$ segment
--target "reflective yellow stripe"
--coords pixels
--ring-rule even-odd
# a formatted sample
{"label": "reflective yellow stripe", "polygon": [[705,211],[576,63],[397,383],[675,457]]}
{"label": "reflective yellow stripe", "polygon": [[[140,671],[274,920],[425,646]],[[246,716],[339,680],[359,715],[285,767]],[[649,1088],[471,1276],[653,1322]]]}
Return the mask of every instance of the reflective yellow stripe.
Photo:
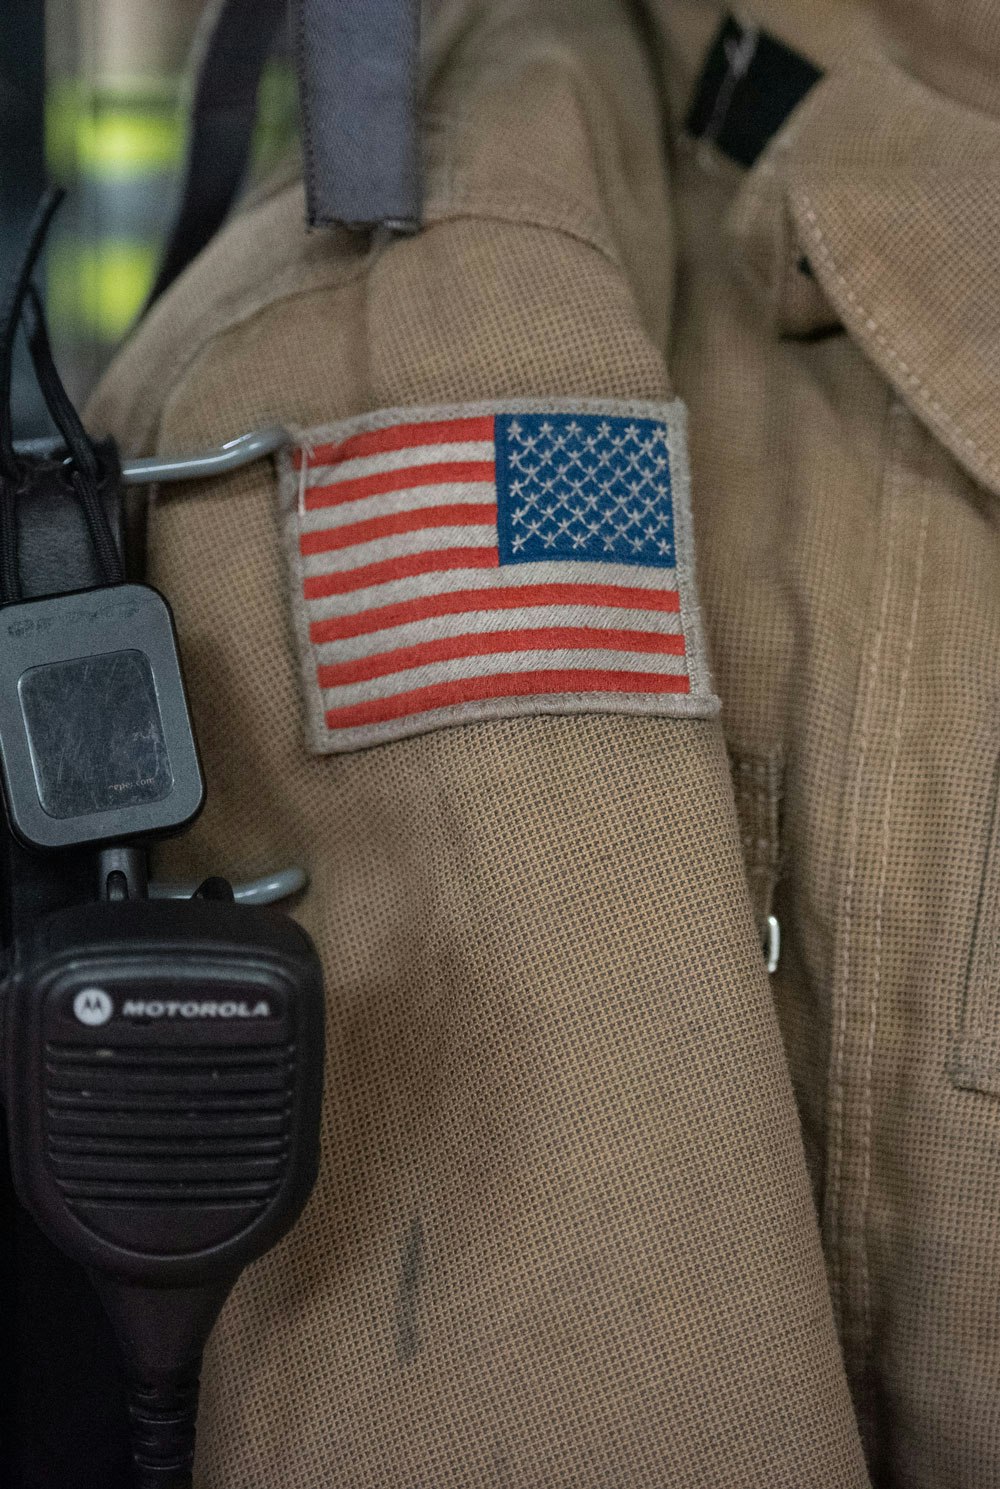
{"label": "reflective yellow stripe", "polygon": [[176,170],[182,158],[185,138],[184,124],[176,99],[176,90],[160,86],[139,94],[132,90],[85,90],[80,85],[66,84],[52,88],[46,111],[47,149],[50,164],[56,176],[82,174],[102,177],[127,178],[136,174]]}
{"label": "reflective yellow stripe", "polygon": [[58,325],[62,332],[70,331],[112,342],[126,333],[141,307],[152,284],[159,251],[155,245],[117,240],[109,242],[84,242],[64,240],[52,244],[49,254],[48,271],[49,312],[53,325]]}
{"label": "reflective yellow stripe", "polygon": [[[94,85],[82,79],[55,80],[49,90],[46,118],[48,160],[52,177],[70,187],[79,209],[72,201],[50,244],[48,255],[48,308],[54,333],[68,342],[112,344],[127,333],[146,300],[162,251],[162,240],[173,211],[186,145],[186,126],[177,79],[161,78]],[[297,97],[294,75],[288,63],[271,63],[262,80],[259,118],[253,146],[254,172],[259,175],[285,150],[297,131]]]}
{"label": "reflective yellow stripe", "polygon": [[142,172],[175,170],[182,158],[183,136],[176,120],[150,115],[143,116],[118,109],[80,119],[76,140],[78,166],[81,171],[101,175],[130,175]]}

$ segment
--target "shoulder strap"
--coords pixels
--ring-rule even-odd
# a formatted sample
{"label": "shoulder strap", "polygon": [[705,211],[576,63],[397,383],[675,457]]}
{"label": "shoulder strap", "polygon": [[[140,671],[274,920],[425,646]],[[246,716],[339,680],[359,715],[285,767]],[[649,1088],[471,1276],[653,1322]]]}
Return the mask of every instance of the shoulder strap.
{"label": "shoulder strap", "polygon": [[198,39],[188,150],[179,208],[148,305],[152,303],[206,245],[227,216],[246,172],[255,120],[259,82],[288,4],[299,85],[308,222],[311,227],[339,223],[366,228],[380,225],[397,232],[414,231],[419,224],[420,206],[418,133],[416,119],[419,61],[419,0],[220,0],[209,12]]}
{"label": "shoulder strap", "polygon": [[414,0],[291,0],[301,104],[308,221],[311,227],[336,223],[360,226],[382,225],[394,231],[413,231],[419,226],[420,206],[417,116],[420,5]]}

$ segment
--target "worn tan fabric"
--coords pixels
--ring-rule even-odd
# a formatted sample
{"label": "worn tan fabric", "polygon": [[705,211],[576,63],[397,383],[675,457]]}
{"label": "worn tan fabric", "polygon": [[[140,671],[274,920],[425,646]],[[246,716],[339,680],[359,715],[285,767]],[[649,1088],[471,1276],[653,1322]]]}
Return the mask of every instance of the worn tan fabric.
{"label": "worn tan fabric", "polygon": [[[728,735],[735,751],[756,754],[779,738],[787,751],[779,912],[784,927],[784,960],[774,983],[823,1224],[831,1288],[874,1480],[901,1486],[980,1486],[1000,1478],[1000,1356],[990,1324],[998,1299],[997,1115],[991,1071],[996,1038],[983,969],[998,910],[987,856],[997,755],[997,599],[995,338],[989,328],[1000,271],[994,229],[1000,210],[995,171],[996,123],[931,93],[887,63],[865,63],[822,82],[748,176],[682,150],[685,263],[700,262],[679,305],[674,375],[691,408],[701,575]],[[700,244],[725,241],[727,258],[706,263]]]}
{"label": "worn tan fabric", "polygon": [[[301,428],[385,407],[541,396],[687,400],[699,583],[723,719],[530,718],[453,728],[335,759],[307,753],[271,469],[160,497],[151,514],[151,571],[177,610],[211,792],[204,820],[167,853],[171,871],[248,873],[299,861],[312,879],[297,912],[324,954],[330,1015],[322,1180],[290,1240],[244,1276],[216,1331],[206,1368],[198,1469],[201,1489],[453,1486],[980,1489],[1000,1481],[1000,1029],[996,1028],[1000,602],[1000,196],[993,8],[762,0],[757,18],[829,70],[749,173],[680,136],[680,121],[720,12],[690,0],[636,7],[611,0],[440,0],[428,36],[428,225],[417,239],[368,247],[349,235],[304,235],[298,187],[263,196],[220,236],[124,350],[91,411],[132,452],[189,448],[276,418]],[[768,983],[754,920],[774,909],[783,924],[782,964]]]}

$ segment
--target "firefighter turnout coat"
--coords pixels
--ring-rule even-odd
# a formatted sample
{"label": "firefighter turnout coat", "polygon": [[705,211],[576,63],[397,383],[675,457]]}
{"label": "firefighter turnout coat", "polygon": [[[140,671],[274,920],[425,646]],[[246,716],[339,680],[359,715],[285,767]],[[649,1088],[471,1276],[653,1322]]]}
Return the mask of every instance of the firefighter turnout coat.
{"label": "firefighter turnout coat", "polygon": [[[287,177],[248,203],[146,318],[95,395],[89,420],[131,455],[196,449],[279,420],[294,434],[281,459],[158,497],[150,507],[150,577],[174,602],[211,793],[202,821],[162,857],[170,878],[304,866],[310,885],[295,910],[324,955],[329,1012],[322,1176],[302,1221],[234,1290],[206,1357],[198,1471],[201,1489],[695,1489],[984,1489],[1000,1480],[1000,24],[989,0],[947,7],[930,0],[760,0],[720,37],[721,11],[693,0],[442,0],[427,15],[423,134],[426,217],[415,237],[304,232],[301,185]],[[781,958],[770,977],[760,948],[771,916],[781,925]]]}

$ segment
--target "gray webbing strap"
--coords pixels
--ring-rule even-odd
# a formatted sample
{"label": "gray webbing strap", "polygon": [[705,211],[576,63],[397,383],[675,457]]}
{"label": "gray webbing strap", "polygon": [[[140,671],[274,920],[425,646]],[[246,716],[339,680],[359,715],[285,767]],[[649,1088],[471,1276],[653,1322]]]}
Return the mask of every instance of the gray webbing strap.
{"label": "gray webbing strap", "polygon": [[179,208],[148,305],[159,296],[215,234],[232,205],[246,171],[255,121],[258,86],[285,9],[289,5],[299,84],[308,224],[315,227],[339,223],[357,227],[383,226],[398,233],[417,229],[420,216],[419,143],[417,122],[420,0],[220,0],[211,8],[199,38],[187,160]]}
{"label": "gray webbing strap", "polygon": [[420,5],[413,0],[291,0],[302,113],[308,222],[312,224],[384,225],[396,231],[415,231],[420,217],[419,158],[416,128]]}

